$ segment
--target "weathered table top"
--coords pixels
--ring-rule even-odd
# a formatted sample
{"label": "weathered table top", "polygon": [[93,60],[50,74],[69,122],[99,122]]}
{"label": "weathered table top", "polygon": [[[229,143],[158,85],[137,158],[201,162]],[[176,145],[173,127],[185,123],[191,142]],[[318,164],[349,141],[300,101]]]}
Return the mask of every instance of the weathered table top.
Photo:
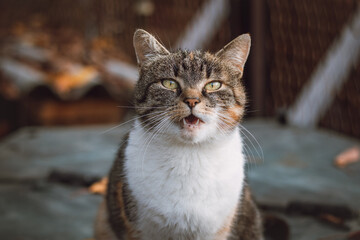
{"label": "weathered table top", "polygon": [[[92,227],[98,204],[102,201],[100,196],[90,194],[80,187],[47,182],[47,177],[51,171],[56,170],[98,177],[105,176],[108,171],[123,135],[130,129],[130,123],[104,133],[110,126],[77,127],[63,128],[24,128],[0,142],[0,239],[70,239],[78,240],[92,237]],[[360,141],[331,132],[319,130],[305,130],[281,126],[271,120],[250,120],[244,124],[256,138],[262,148],[264,160],[255,140],[249,141],[252,137],[244,131],[250,163],[248,167],[248,180],[256,199],[260,204],[280,206],[284,206],[291,201],[308,201],[316,203],[339,204],[348,206],[356,211],[360,212],[360,164],[356,163],[341,170],[333,166],[334,157],[348,147],[360,145]],[[336,234],[344,234],[345,232],[322,224],[310,217],[302,216],[282,216],[291,225],[291,239],[298,240],[320,239]],[[360,229],[359,222],[352,221],[348,223],[351,231]]]}

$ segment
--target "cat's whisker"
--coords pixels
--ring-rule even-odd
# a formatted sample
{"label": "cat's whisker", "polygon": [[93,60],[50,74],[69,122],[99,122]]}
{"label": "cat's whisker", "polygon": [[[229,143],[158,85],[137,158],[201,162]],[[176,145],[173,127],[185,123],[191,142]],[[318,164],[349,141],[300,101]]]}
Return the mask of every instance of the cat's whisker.
{"label": "cat's whisker", "polygon": [[[249,158],[249,163],[255,162],[254,161],[254,156],[251,151],[250,152],[246,143],[243,143],[243,148],[244,146],[243,150],[245,151],[245,155]],[[226,130],[222,129],[221,126],[218,126],[219,131],[221,132],[225,135],[227,134]],[[247,167],[249,168],[248,164]]]}
{"label": "cat's whisker", "polygon": [[[148,141],[152,136],[151,131],[153,129],[158,125],[156,124],[152,126],[145,131],[140,137],[142,138],[142,137],[147,135],[147,133],[149,133],[151,134],[146,137],[144,142],[146,143],[139,149],[141,152]],[[143,176],[143,170],[144,156],[146,155],[143,155],[143,158],[141,162],[141,170]]]}
{"label": "cat's whisker", "polygon": [[[145,129],[147,130],[141,135],[143,136],[150,132],[155,128],[156,128],[157,125],[161,123],[160,122],[166,117],[166,114],[161,114],[163,115],[158,115],[153,117],[154,119],[153,118],[150,122],[149,120],[145,125],[143,125],[144,130]],[[139,126],[141,123],[137,124],[139,125],[133,126],[135,127]],[[149,127],[151,124],[155,124],[153,126]],[[160,120],[159,118],[160,116]]]}
{"label": "cat's whisker", "polygon": [[166,116],[169,113],[165,112],[161,112],[163,113],[158,113],[152,114],[155,116],[152,116],[144,120],[138,124],[133,127],[135,127],[141,125],[139,124],[144,124],[144,127],[157,122],[159,118]]}
{"label": "cat's whisker", "polygon": [[146,116],[155,115],[156,117],[156,115],[161,113],[164,111],[158,111],[154,112],[140,116],[137,116],[120,124],[110,128],[100,133],[100,135],[107,133],[124,125],[138,119],[143,117]]}
{"label": "cat's whisker", "polygon": [[[251,140],[246,134],[242,132],[244,137],[246,138],[251,145],[252,147],[255,151],[258,156],[261,157],[261,156],[257,149]],[[253,151],[251,151],[253,157],[255,162],[256,162],[256,159],[254,153],[253,155]],[[248,146],[246,143],[245,144]],[[250,146],[249,147],[250,149]]]}
{"label": "cat's whisker", "polygon": [[[243,142],[243,148],[245,155],[248,160],[249,161],[246,161],[245,167],[249,170],[251,170],[251,164],[255,163],[256,165],[255,158],[255,157],[251,150],[250,152],[248,145],[245,143],[247,142]],[[234,122],[234,120],[227,116],[223,114],[219,113],[216,115],[221,118],[225,123],[233,124]],[[226,130],[222,129],[222,127],[220,126],[218,126],[219,131],[220,131],[224,134],[226,134]]]}
{"label": "cat's whisker", "polygon": [[253,163],[254,164],[256,165],[256,159],[253,153],[250,148],[246,142],[243,143],[244,150],[246,153],[246,155],[248,159],[246,166],[247,165],[250,170]]}
{"label": "cat's whisker", "polygon": [[[164,115],[162,114],[166,114],[167,113],[163,113],[156,115],[150,118],[143,122],[144,123],[149,122],[143,126],[145,126],[149,125],[149,124],[154,121],[154,122],[155,122],[153,119],[158,118],[158,117]],[[120,127],[120,125],[126,124],[124,123],[107,130],[107,131],[111,131],[111,130],[116,128],[119,127]],[[125,139],[121,141],[119,145],[120,145],[120,148],[126,141],[126,139]],[[137,117],[130,120],[135,120],[140,118],[141,117]],[[136,127],[140,125],[141,123],[137,124],[133,127]],[[128,123],[130,121],[129,119]],[[153,121],[150,121],[152,120],[153,120]]]}
{"label": "cat's whisker", "polygon": [[228,129],[223,128],[225,127],[221,127],[224,134],[225,135],[229,134],[231,131]]}
{"label": "cat's whisker", "polygon": [[153,139],[166,123],[169,118],[167,117],[168,118],[163,118],[158,124],[154,126],[154,128],[158,128],[149,136],[151,136],[150,140],[146,140],[145,145],[146,143],[146,147],[143,153],[143,157],[141,163],[142,163],[142,167],[141,167],[142,169],[141,170],[143,175],[143,165],[145,158],[146,153],[148,148],[150,144]]}
{"label": "cat's whisker", "polygon": [[218,125],[218,130],[223,134],[221,135],[226,136],[230,133],[225,129],[224,129],[219,126]]}
{"label": "cat's whisker", "polygon": [[[144,125],[143,127],[146,127],[157,122],[161,120],[161,116],[162,117],[166,117],[164,116],[169,115],[171,118],[171,112],[172,108],[168,108],[167,111],[162,114],[156,115],[150,118],[154,121],[152,121]],[[143,122],[144,124],[147,120]],[[158,119],[159,117],[160,119]]]}
{"label": "cat's whisker", "polygon": [[175,111],[177,112],[173,112],[169,114],[171,118],[174,122],[178,122],[182,120],[183,117],[184,119],[185,113],[186,112],[180,111],[182,112]]}
{"label": "cat's whisker", "polygon": [[[144,135],[150,132],[160,124],[161,124],[162,121],[167,117],[166,114],[168,113],[163,113],[165,114],[159,115],[152,117],[153,119],[143,126],[144,130],[145,129],[147,130],[141,135]],[[150,126],[151,124],[155,124],[154,125],[148,128],[149,124]]]}
{"label": "cat's whisker", "polygon": [[130,122],[140,118],[139,116],[137,117],[135,117],[131,119],[120,124],[110,128],[100,133],[100,134],[104,134],[109,132],[122,126],[128,123],[130,123]]}
{"label": "cat's whisker", "polygon": [[[244,147],[247,148],[247,154],[249,158],[250,162],[254,162],[256,165],[256,159],[254,153],[253,155],[253,151],[251,151],[249,146],[244,141]],[[217,113],[218,116],[226,123],[230,124],[234,124],[235,123],[233,119],[228,116],[225,115],[221,113]],[[260,158],[261,156],[257,149],[249,137],[244,133],[245,134],[243,134],[250,143],[257,153]],[[241,127],[243,126],[239,125],[241,129]],[[258,145],[261,147],[259,144]],[[249,154],[250,153],[252,154]]]}
{"label": "cat's whisker", "polygon": [[243,143],[243,151],[246,157],[246,160],[250,160],[245,162],[245,166],[249,169],[246,170],[250,170],[252,168],[250,167],[251,165],[247,163],[251,163],[252,162],[251,157],[251,155],[250,155],[246,145],[247,144]]}
{"label": "cat's whisker", "polygon": [[[240,123],[239,127],[240,125],[240,128],[247,132],[255,141],[258,146],[259,146],[261,153],[261,157],[262,161],[265,161],[264,156],[263,150],[260,144],[253,134],[242,125]],[[258,152],[259,156],[260,156],[260,155]]]}
{"label": "cat's whisker", "polygon": [[125,106],[119,105],[116,107],[120,108],[124,108],[137,109],[166,109],[164,108],[175,106],[173,105],[169,105],[157,106],[159,107],[155,106]]}
{"label": "cat's whisker", "polygon": [[[239,123],[240,130],[243,130],[247,132],[245,132],[241,131],[248,141],[249,141],[253,148],[256,152],[259,157],[263,160],[264,160],[264,154],[262,149],[261,146],[257,140],[245,127],[240,124]],[[221,113],[218,113],[218,117],[219,115],[225,122],[233,124],[234,122],[234,120],[228,116],[225,115]],[[260,149],[261,153],[261,155],[258,149],[253,142],[247,135],[246,133],[250,134],[250,135],[255,141],[255,142]]]}
{"label": "cat's whisker", "polygon": [[224,129],[223,130],[221,126],[217,126],[217,129],[224,135],[226,135],[226,131]]}
{"label": "cat's whisker", "polygon": [[244,150],[246,155],[246,159],[245,166],[247,170],[247,171],[251,171],[251,169],[253,161],[251,158],[249,152],[248,154],[248,150],[246,150],[246,146],[244,144]]}
{"label": "cat's whisker", "polygon": [[218,117],[226,123],[230,125],[236,125],[238,124],[237,121],[236,121],[233,119],[221,113],[218,112],[216,113]]}

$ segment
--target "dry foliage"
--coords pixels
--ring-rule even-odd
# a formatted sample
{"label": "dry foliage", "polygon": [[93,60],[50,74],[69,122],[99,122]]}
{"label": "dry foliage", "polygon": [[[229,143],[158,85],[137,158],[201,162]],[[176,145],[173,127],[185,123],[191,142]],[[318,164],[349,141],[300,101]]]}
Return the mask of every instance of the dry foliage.
{"label": "dry foliage", "polygon": [[105,194],[107,190],[108,179],[106,176],[99,181],[91,185],[88,190],[92,193],[95,194],[105,195]]}
{"label": "dry foliage", "polygon": [[335,158],[334,162],[335,166],[339,168],[343,168],[350,164],[357,162],[360,160],[360,149],[357,147],[353,147],[348,149],[347,149],[341,153]]}

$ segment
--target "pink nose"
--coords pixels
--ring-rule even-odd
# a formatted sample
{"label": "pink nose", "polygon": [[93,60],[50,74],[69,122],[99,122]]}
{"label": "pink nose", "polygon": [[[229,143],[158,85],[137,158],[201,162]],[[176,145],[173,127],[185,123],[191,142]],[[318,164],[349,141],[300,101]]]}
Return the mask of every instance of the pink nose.
{"label": "pink nose", "polygon": [[200,99],[198,98],[187,98],[183,101],[191,108],[195,107],[196,104],[200,103]]}

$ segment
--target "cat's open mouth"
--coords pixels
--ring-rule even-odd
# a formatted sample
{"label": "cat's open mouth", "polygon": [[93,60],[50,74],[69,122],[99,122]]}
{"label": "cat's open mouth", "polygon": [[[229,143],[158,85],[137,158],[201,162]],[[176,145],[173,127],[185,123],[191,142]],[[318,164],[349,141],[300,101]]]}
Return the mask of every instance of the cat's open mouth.
{"label": "cat's open mouth", "polygon": [[191,128],[198,127],[203,123],[204,123],[201,119],[192,114],[184,118],[183,119],[183,127],[189,127]]}

